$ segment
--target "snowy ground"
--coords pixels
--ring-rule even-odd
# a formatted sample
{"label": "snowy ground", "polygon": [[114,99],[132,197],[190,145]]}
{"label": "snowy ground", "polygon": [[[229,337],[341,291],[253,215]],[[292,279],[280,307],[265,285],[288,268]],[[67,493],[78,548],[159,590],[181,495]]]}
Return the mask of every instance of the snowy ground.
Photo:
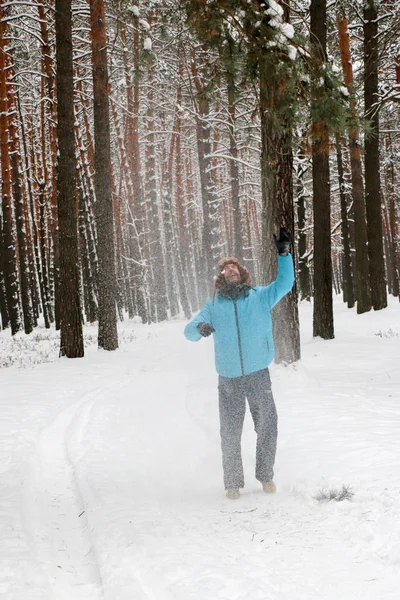
{"label": "snowy ground", "polygon": [[[184,321],[148,326],[125,322],[121,327],[124,344],[115,354],[96,351],[94,328],[86,330],[89,344],[84,360],[58,359],[56,335],[44,332],[11,340],[8,332],[0,333],[0,364],[14,364],[0,370],[0,600],[333,600],[397,600],[400,592],[400,304],[392,298],[388,310],[359,316],[338,301],[335,305],[336,340],[327,342],[311,339],[311,306],[301,305],[303,361],[293,367],[271,367],[280,422],[276,477],[278,492],[274,497],[263,494],[253,476],[255,436],[249,416],[245,424],[243,452],[247,483],[240,501],[227,501],[222,490],[216,388],[211,339],[193,345],[182,337]],[[320,503],[315,498],[321,489],[329,490],[350,485],[355,495],[350,501]]]}

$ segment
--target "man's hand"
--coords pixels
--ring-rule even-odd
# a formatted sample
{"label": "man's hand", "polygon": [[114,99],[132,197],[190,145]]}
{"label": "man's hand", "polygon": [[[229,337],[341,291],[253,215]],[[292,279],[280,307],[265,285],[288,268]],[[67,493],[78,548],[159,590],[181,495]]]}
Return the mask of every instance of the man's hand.
{"label": "man's hand", "polygon": [[203,322],[197,325],[197,329],[203,337],[207,337],[212,334],[211,333],[215,332],[215,330],[211,323]]}
{"label": "man's hand", "polygon": [[274,240],[277,250],[279,254],[286,254],[289,252],[291,241],[291,234],[289,230],[285,228],[280,228],[279,238],[278,239],[274,233]]}

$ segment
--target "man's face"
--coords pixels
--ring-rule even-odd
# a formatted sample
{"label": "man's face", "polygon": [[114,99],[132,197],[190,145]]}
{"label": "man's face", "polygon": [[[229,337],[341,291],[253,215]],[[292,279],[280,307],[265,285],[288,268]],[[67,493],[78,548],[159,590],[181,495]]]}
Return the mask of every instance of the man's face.
{"label": "man's face", "polygon": [[222,272],[225,278],[225,281],[229,284],[236,284],[240,282],[240,273],[238,268],[235,264],[231,263],[230,263],[225,266],[223,271]]}

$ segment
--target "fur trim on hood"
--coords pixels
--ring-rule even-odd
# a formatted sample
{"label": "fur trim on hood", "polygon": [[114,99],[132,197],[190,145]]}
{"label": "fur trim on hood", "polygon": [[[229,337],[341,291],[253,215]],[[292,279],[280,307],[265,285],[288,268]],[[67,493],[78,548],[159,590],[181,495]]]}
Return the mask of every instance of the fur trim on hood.
{"label": "fur trim on hood", "polygon": [[230,264],[234,264],[238,268],[241,279],[240,280],[239,285],[245,284],[251,287],[251,278],[250,274],[246,268],[242,265],[236,257],[224,257],[218,262],[217,269],[217,275],[215,281],[215,289],[218,291],[227,287],[228,287],[223,271],[226,265]]}

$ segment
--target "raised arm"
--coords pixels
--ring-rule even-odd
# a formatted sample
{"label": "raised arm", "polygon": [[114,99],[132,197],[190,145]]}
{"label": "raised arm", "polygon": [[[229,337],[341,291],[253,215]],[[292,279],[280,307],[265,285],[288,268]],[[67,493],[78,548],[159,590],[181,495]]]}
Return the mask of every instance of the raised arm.
{"label": "raised arm", "polygon": [[292,256],[289,252],[286,256],[278,255],[278,274],[276,280],[267,286],[260,288],[263,302],[268,309],[272,309],[279,301],[284,296],[292,289],[294,281],[294,269]]}

